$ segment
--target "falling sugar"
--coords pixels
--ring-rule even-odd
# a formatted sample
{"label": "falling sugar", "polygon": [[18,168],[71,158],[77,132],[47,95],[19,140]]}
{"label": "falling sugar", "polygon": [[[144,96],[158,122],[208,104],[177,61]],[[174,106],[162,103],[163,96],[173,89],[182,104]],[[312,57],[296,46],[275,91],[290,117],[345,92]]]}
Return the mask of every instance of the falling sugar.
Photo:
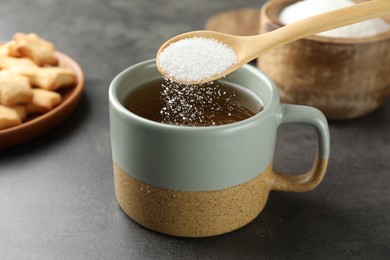
{"label": "falling sugar", "polygon": [[214,39],[198,37],[194,37],[190,38],[187,38],[174,42],[169,45],[160,53],[158,61],[161,69],[172,79],[182,82],[206,82],[210,78],[223,72],[238,62],[238,58],[234,50],[225,44]]}
{"label": "falling sugar", "polygon": [[163,102],[163,106],[160,112],[163,118],[164,123],[180,125],[189,125],[193,126],[202,125],[206,123],[210,125],[216,125],[218,120],[217,115],[222,112],[223,112],[231,116],[231,111],[234,109],[232,104],[228,102],[237,95],[234,90],[228,89],[221,89],[220,84],[214,84],[214,82],[210,82],[199,85],[192,85],[180,84],[171,80],[165,79],[165,83],[162,86],[161,98]]}

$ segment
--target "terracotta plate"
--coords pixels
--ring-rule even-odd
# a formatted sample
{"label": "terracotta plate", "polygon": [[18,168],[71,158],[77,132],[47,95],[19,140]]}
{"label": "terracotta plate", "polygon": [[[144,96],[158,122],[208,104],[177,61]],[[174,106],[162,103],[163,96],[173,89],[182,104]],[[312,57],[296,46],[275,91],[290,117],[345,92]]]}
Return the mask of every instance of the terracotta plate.
{"label": "terracotta plate", "polygon": [[255,35],[259,34],[260,14],[260,5],[259,8],[251,8],[235,9],[218,13],[208,19],[205,26],[205,30],[212,30],[220,32],[225,33],[236,35],[246,36]]}
{"label": "terracotta plate", "polygon": [[32,139],[39,136],[53,128],[62,122],[65,118],[69,116],[76,107],[80,100],[84,86],[84,74],[78,63],[71,58],[64,54],[59,52],[55,52],[61,64],[74,71],[77,78],[77,86],[59,91],[62,97],[62,103],[49,112],[45,114],[29,118],[25,122],[20,125],[6,129],[0,130],[0,149],[18,144]]}

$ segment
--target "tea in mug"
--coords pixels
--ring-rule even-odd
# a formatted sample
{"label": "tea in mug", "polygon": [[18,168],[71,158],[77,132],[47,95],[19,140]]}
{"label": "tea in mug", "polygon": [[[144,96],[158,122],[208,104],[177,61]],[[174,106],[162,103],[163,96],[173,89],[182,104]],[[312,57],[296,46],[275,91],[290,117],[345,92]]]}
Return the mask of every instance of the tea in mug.
{"label": "tea in mug", "polygon": [[200,85],[187,85],[174,82],[160,78],[141,85],[128,93],[124,100],[123,105],[131,112],[147,119],[166,124],[180,125],[185,126],[212,126],[228,124],[244,120],[249,118],[263,110],[263,104],[259,97],[249,90],[239,85],[217,81]]}

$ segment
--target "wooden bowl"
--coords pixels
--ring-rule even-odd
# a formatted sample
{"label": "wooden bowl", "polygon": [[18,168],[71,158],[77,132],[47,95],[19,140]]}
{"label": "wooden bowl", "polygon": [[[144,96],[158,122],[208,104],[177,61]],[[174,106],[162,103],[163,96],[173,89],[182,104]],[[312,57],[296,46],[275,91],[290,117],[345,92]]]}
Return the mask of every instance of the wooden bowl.
{"label": "wooden bowl", "polygon": [[0,130],[0,149],[12,146],[30,140],[43,134],[56,126],[66,119],[76,107],[79,102],[80,101],[84,86],[84,74],[78,63],[63,53],[57,52],[56,54],[61,64],[72,70],[76,74],[77,82],[76,86],[71,88],[65,89],[59,92],[62,97],[62,103],[47,113],[37,116],[28,118],[27,121],[20,125],[5,129]]}
{"label": "wooden bowl", "polygon": [[[356,38],[335,38],[312,36],[281,47],[269,52],[258,59],[258,67],[274,80],[279,89],[282,101],[286,103],[293,103],[313,106],[319,109],[330,119],[349,119],[366,115],[381,106],[390,94],[390,30],[372,37]],[[278,18],[282,9],[298,0],[277,0],[268,2],[261,8],[260,23],[260,33],[268,32],[283,26]],[[385,17],[386,22],[390,21],[389,17]]]}

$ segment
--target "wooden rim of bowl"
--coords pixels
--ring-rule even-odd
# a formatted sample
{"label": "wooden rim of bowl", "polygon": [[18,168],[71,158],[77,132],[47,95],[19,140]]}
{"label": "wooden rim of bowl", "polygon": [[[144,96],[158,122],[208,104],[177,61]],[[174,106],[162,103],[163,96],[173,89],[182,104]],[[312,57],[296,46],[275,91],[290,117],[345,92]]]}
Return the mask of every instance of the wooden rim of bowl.
{"label": "wooden rim of bowl", "polygon": [[57,51],[56,55],[61,63],[75,73],[77,80],[76,86],[61,91],[61,95],[63,99],[61,103],[50,111],[44,114],[38,116],[19,125],[1,130],[0,131],[0,149],[12,146],[32,139],[39,136],[58,125],[69,116],[79,103],[84,87],[84,74],[79,64],[74,60],[68,56],[62,53]]}
{"label": "wooden rim of bowl", "polygon": [[[261,11],[261,17],[266,17],[272,24],[272,28],[268,28],[271,30],[274,30],[284,26],[284,25],[279,19],[279,15],[282,10],[286,7],[301,0],[275,0],[273,1],[271,0],[262,6]],[[349,44],[366,43],[377,42],[390,39],[390,29],[384,32],[373,36],[363,37],[350,38],[336,37],[317,36],[315,35],[304,38],[314,41],[331,43],[342,44]],[[390,15],[388,16],[382,17],[386,22],[390,24]],[[363,2],[361,1],[354,1],[357,2]]]}

